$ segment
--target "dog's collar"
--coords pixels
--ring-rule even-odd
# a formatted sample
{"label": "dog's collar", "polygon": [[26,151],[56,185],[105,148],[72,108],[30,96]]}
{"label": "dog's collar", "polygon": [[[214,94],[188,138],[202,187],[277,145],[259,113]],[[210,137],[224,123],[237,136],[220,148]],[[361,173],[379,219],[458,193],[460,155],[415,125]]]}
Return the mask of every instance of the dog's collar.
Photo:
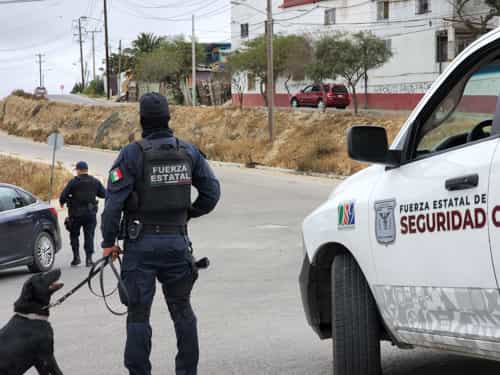
{"label": "dog's collar", "polygon": [[27,314],[17,313],[16,314],[16,315],[29,320],[33,320],[48,321],[50,317],[42,315],[34,313]]}

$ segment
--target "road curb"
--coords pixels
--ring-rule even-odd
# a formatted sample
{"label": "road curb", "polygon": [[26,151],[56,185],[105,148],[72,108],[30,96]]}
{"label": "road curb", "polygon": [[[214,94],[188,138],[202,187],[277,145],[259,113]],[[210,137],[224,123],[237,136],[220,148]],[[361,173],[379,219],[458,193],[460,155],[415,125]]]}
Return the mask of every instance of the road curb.
{"label": "road curb", "polygon": [[[298,176],[318,178],[323,178],[335,180],[344,180],[349,176],[345,176],[331,173],[307,172],[284,168],[261,165],[257,165],[252,167],[248,167],[243,163],[209,160],[210,164],[214,166],[222,167],[237,168],[251,171],[252,170],[257,170],[278,173]],[[121,151],[108,149],[77,145],[65,145],[64,148],[85,151],[93,151],[104,152],[110,154],[117,154]],[[15,157],[25,160],[30,161],[46,163],[50,164],[51,161],[39,159],[32,159],[26,158],[18,154],[8,153],[0,151],[0,155]],[[5,135],[27,140],[34,142],[33,139],[25,137],[18,136],[7,134],[5,131]],[[72,169],[65,165],[66,168],[73,173]]]}

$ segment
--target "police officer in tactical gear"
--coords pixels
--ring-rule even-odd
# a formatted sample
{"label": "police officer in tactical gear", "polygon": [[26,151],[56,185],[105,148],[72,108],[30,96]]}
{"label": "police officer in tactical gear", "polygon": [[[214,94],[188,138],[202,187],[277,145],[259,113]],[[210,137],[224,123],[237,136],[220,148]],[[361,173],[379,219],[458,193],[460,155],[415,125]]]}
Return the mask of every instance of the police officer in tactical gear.
{"label": "police officer in tactical gear", "polygon": [[[176,332],[178,351],[175,362],[176,375],[196,375],[199,354],[196,318],[190,303],[190,294],[197,276],[197,270],[194,263],[187,231],[187,220],[207,214],[214,209],[220,198],[220,185],[202,153],[194,146],[176,138],[168,125],[170,118],[168,103],[164,97],[154,92],[143,96],[140,101],[140,118],[143,132],[141,141],[129,144],[121,152],[111,169],[108,184],[108,193],[102,218],[103,254],[116,256],[122,250],[114,244],[120,233],[124,236],[124,255],[122,267],[122,278],[127,293],[121,293],[122,302],[128,306],[125,364],[131,375],[151,375],[150,359],[152,330],[150,324],[150,312],[155,293],[156,279],[160,282]],[[191,202],[191,185],[198,189],[198,198]]]}
{"label": "police officer in tactical gear", "polygon": [[97,197],[105,199],[106,194],[106,190],[100,181],[88,174],[88,163],[81,161],[76,164],[77,176],[69,182],[60,197],[60,204],[62,209],[66,203],[68,206],[68,229],[70,233],[71,246],[73,251],[73,259],[70,266],[78,266],[81,262],[79,252],[79,238],[81,229],[83,226],[84,238],[84,248],[86,255],[86,266],[89,267],[93,264],[92,257],[94,250],[94,236],[97,223],[96,218],[98,207]]}

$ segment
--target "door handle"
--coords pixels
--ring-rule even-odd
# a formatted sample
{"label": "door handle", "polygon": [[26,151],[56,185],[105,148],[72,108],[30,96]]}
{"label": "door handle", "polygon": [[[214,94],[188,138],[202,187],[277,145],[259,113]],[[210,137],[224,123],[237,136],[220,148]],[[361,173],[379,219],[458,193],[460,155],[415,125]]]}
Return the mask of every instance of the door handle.
{"label": "door handle", "polygon": [[454,191],[470,189],[478,186],[479,178],[478,174],[471,174],[473,175],[468,175],[450,179],[446,180],[445,184],[445,188],[449,191]]}

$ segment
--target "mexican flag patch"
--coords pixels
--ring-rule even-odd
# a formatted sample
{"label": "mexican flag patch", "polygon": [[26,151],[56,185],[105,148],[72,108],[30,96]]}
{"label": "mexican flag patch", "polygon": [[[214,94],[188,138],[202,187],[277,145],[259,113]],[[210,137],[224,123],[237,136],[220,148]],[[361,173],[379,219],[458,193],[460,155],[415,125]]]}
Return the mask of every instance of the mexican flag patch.
{"label": "mexican flag patch", "polygon": [[112,183],[115,183],[119,181],[123,178],[123,174],[120,168],[116,168],[110,172],[110,179]]}

